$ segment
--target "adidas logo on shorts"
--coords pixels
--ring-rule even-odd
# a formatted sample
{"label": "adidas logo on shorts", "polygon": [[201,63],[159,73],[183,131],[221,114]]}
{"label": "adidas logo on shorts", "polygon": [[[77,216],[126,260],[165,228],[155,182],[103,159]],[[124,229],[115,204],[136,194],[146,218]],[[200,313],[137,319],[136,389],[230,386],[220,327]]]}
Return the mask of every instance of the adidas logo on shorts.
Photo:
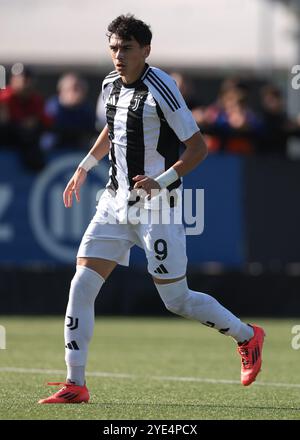
{"label": "adidas logo on shorts", "polygon": [[162,264],[158,266],[154,271],[155,273],[164,274],[168,273],[168,272],[164,265]]}

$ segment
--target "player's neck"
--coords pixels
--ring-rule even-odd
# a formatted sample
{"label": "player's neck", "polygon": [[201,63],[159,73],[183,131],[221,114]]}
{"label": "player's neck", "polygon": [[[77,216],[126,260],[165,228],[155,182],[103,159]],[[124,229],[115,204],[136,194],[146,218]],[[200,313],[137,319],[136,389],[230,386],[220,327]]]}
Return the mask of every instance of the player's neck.
{"label": "player's neck", "polygon": [[122,82],[127,85],[127,84],[131,84],[136,82],[142,75],[145,70],[146,66],[146,63],[144,63],[144,64],[133,72],[129,73],[131,74],[121,76]]}

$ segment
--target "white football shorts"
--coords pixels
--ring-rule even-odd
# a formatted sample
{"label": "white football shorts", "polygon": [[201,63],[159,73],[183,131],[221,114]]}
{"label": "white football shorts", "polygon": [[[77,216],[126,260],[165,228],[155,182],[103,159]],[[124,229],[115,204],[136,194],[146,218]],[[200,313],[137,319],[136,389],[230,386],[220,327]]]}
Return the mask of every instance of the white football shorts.
{"label": "white football shorts", "polygon": [[144,249],[148,263],[148,271],[153,277],[164,279],[172,279],[186,275],[187,258],[186,253],[186,239],[184,227],[179,219],[174,219],[174,209],[170,208],[166,211],[153,211],[133,206],[120,209],[120,205],[107,189],[99,200],[96,213],[85,231],[76,257],[94,257],[114,261],[121,265],[128,266],[131,246],[137,245]]}

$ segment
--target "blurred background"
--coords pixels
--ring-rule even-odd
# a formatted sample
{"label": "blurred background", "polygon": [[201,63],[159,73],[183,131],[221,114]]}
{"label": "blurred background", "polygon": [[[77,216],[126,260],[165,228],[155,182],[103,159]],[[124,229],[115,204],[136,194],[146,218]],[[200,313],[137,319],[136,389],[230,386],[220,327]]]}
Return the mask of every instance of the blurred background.
{"label": "blurred background", "polygon": [[[190,287],[213,295],[238,315],[300,316],[300,184],[300,1],[246,0],[154,0],[149,4],[136,0],[116,1],[110,4],[92,0],[11,0],[0,0],[0,289],[1,299],[0,314],[64,314],[68,296],[69,284],[75,270],[75,256],[81,237],[95,209],[97,192],[105,185],[108,175],[108,162],[104,161],[91,172],[82,193],[82,202],[68,211],[63,207],[62,192],[67,182],[105,124],[100,96],[102,79],[113,69],[109,56],[106,34],[107,25],[120,13],[132,13],[150,25],[153,32],[152,52],[148,62],[172,74],[207,141],[210,154],[204,163],[184,179],[185,188],[203,188],[205,196],[204,230],[201,235],[187,237]],[[130,269],[118,267],[104,287],[96,306],[97,313],[111,315],[161,315],[170,313],[164,309],[146,269],[146,261],[141,250],[133,249]]]}

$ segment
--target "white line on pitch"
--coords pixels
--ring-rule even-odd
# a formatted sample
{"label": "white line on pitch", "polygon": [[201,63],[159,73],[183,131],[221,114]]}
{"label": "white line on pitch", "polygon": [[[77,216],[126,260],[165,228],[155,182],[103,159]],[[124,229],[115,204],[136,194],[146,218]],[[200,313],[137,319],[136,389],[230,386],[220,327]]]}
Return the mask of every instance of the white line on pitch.
{"label": "white line on pitch", "polygon": [[[239,384],[240,386],[240,381],[236,380],[216,379],[205,378],[197,377],[187,377],[165,376],[146,376],[131,374],[120,373],[98,372],[87,372],[85,376],[96,377],[109,377],[113,378],[136,379],[147,379],[165,381],[192,382],[206,383],[219,384]],[[65,375],[67,371],[63,370],[47,369],[27,368],[7,367],[0,367],[0,372],[8,372],[24,374],[58,374]],[[257,386],[285,387],[288,388],[300,388],[300,384],[283,383],[275,382],[255,382],[254,385]]]}

